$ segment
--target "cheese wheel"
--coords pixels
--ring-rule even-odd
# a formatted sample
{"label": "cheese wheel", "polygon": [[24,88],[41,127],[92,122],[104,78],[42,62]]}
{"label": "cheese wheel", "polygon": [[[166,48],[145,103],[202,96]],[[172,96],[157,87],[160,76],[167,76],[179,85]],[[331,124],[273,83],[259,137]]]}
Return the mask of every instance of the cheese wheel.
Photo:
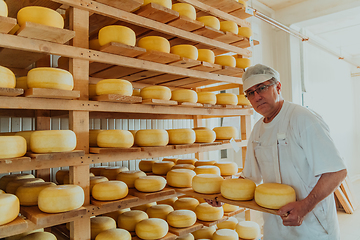
{"label": "cheese wheel", "polygon": [[167,219],[166,219],[169,225],[176,228],[182,228],[189,227],[195,224],[195,223],[197,219],[195,212],[190,210],[176,210],[168,214]]}
{"label": "cheese wheel", "polygon": [[8,17],[8,8],[6,2],[2,0],[0,0],[0,16],[7,17]]}
{"label": "cheese wheel", "polygon": [[221,21],[220,24],[220,30],[226,32],[230,32],[236,34],[238,34],[238,26],[235,22],[231,21]]}
{"label": "cheese wheel", "polygon": [[44,230],[42,227],[41,229],[37,229],[32,231],[28,231],[20,234],[18,234],[8,237],[4,238],[7,240],[20,240],[21,238],[26,236],[32,233],[37,232],[44,232]]}
{"label": "cheese wheel", "polygon": [[176,90],[172,91],[172,95],[171,99],[175,101],[182,102],[188,102],[195,103],[198,101],[198,97],[196,92],[194,90],[186,89],[178,89],[180,90]]}
{"label": "cheese wheel", "polygon": [[16,78],[14,73],[9,69],[5,67],[1,66],[0,67],[0,87],[5,88],[15,88],[16,84]]}
{"label": "cheese wheel", "polygon": [[170,0],[144,0],[143,6],[144,5],[146,5],[150,3],[155,3],[163,6],[167,8],[172,9],[172,1]]}
{"label": "cheese wheel", "polygon": [[194,158],[192,159],[178,159],[177,164],[190,164],[194,165],[198,160],[199,159]]}
{"label": "cheese wheel", "polygon": [[212,105],[216,104],[216,94],[212,92],[199,92],[197,93],[198,97],[198,103],[207,104],[214,104]]}
{"label": "cheese wheel", "polygon": [[198,17],[196,20],[201,22],[205,24],[204,25],[215,29],[218,30],[220,30],[220,23],[219,19],[213,16],[201,16],[203,17]]}
{"label": "cheese wheel", "polygon": [[296,194],[294,189],[290,186],[285,184],[275,183],[264,183],[256,187],[254,197],[257,204],[263,207],[273,209],[278,209],[287,204],[291,202],[295,202],[296,200]]}
{"label": "cheese wheel", "polygon": [[172,186],[173,187],[191,187],[192,185],[192,178],[197,174],[193,171],[188,169],[173,169],[168,172],[166,177],[168,185]]}
{"label": "cheese wheel", "polygon": [[222,127],[217,127],[213,128],[216,134],[216,139],[221,140],[228,140],[232,138],[235,139],[237,139],[238,135],[238,131],[235,127],[229,126],[226,126]]}
{"label": "cheese wheel", "polygon": [[166,175],[172,168],[175,164],[174,162],[168,161],[161,161],[159,162],[154,162],[152,165],[152,171],[154,174],[161,175]]}
{"label": "cheese wheel", "polygon": [[147,209],[146,212],[148,214],[149,218],[159,218],[165,220],[166,220],[168,214],[174,211],[173,207],[169,205],[165,204],[159,204],[152,206]]}
{"label": "cheese wheel", "polygon": [[211,226],[209,227],[204,227],[198,230],[193,232],[192,235],[193,235],[195,239],[211,239],[216,230],[216,228],[215,226]]}
{"label": "cheese wheel", "polygon": [[176,3],[172,5],[172,10],[173,10],[179,13],[180,16],[185,16],[193,20],[196,20],[196,9],[191,5],[187,3]]}
{"label": "cheese wheel", "polygon": [[211,143],[215,141],[216,137],[216,133],[212,130],[208,128],[204,127],[200,127],[202,128],[194,128],[195,133],[196,137],[195,143]]}
{"label": "cheese wheel", "polygon": [[110,217],[112,218],[117,222],[120,215],[125,212],[130,211],[130,208],[124,208],[126,209],[122,209],[115,211],[103,214],[101,215],[104,216]]}
{"label": "cheese wheel", "polygon": [[186,44],[179,44],[181,45],[176,45],[170,48],[170,53],[172,53],[180,56],[181,57],[187,58],[195,60],[199,59],[198,58],[198,51],[196,47],[192,45]]}
{"label": "cheese wheel", "polygon": [[19,198],[20,204],[20,205],[25,206],[36,206],[38,203],[38,197],[40,192],[45,188],[51,186],[56,186],[56,184],[51,182],[31,182],[23,185],[17,188],[16,192],[16,196]]}
{"label": "cheese wheel", "polygon": [[134,88],[132,94],[132,96],[142,96],[140,95],[141,89],[140,88]]}
{"label": "cheese wheel", "polygon": [[138,210],[146,212],[148,208],[149,208],[153,206],[158,204],[155,202],[151,202],[146,204],[145,204],[130,208],[132,209],[130,210]]}
{"label": "cheese wheel", "polygon": [[30,6],[22,8],[18,11],[17,16],[17,20],[19,25],[22,26],[27,22],[31,22],[49,26],[52,27],[59,28],[63,28],[64,26],[64,20],[60,13],[59,13],[52,9],[38,6]]}
{"label": "cheese wheel", "polygon": [[171,161],[175,163],[176,164],[178,160],[178,158],[163,158],[162,161]]}
{"label": "cheese wheel", "polygon": [[238,35],[249,38],[251,37],[253,33],[252,34],[252,29],[248,27],[239,27],[238,31]]}
{"label": "cheese wheel", "polygon": [[132,211],[128,211],[121,214],[120,215],[118,219],[117,224],[119,228],[122,228],[128,231],[135,231],[135,226],[141,221],[145,219],[148,219],[148,215],[144,211],[136,210],[130,210]]}
{"label": "cheese wheel", "polygon": [[104,27],[100,29],[98,35],[99,43],[102,47],[103,46],[111,42],[115,42],[127,45],[134,46],[135,46],[136,42],[136,35],[134,31],[130,28],[125,26],[115,25],[110,25]]}
{"label": "cheese wheel", "polygon": [[171,198],[159,201],[157,201],[157,204],[166,204],[172,206],[173,206],[174,202],[179,199],[177,197],[173,197]]}
{"label": "cheese wheel", "polygon": [[238,99],[236,95],[232,93],[220,93],[216,95],[217,102],[216,103],[220,105],[237,105],[238,103]]}
{"label": "cheese wheel", "polygon": [[236,205],[232,205],[230,204],[224,203],[222,206],[224,210],[225,213],[228,213],[236,211],[240,209],[240,207]]}
{"label": "cheese wheel", "polygon": [[235,229],[241,239],[257,239],[260,235],[260,228],[258,223],[251,221],[241,221],[236,225],[236,229]]}
{"label": "cheese wheel", "polygon": [[193,177],[192,186],[194,191],[200,193],[207,194],[211,194],[220,193],[220,188],[222,183],[224,179],[220,176],[215,174],[200,174]]}
{"label": "cheese wheel", "polygon": [[253,199],[256,186],[256,184],[252,181],[248,179],[241,179],[237,178],[239,179],[228,179],[224,180],[221,186],[221,192],[222,196],[228,199],[235,200],[240,200],[244,201],[247,200],[251,200]]}
{"label": "cheese wheel", "polygon": [[105,182],[109,181],[106,177],[102,176],[90,176],[90,193],[92,192],[92,188],[93,188],[95,184],[103,182]]}
{"label": "cheese wheel", "polygon": [[4,191],[0,189],[0,194],[6,193]]}
{"label": "cheese wheel", "polygon": [[214,64],[215,60],[215,55],[213,51],[209,49],[198,49],[198,59],[196,60],[207,62]]}
{"label": "cheese wheel", "polygon": [[56,178],[56,182],[59,184],[64,184],[64,177],[69,174],[69,170],[65,169],[61,169],[57,171],[55,176]]}
{"label": "cheese wheel", "polygon": [[220,176],[221,175],[221,171],[220,171],[219,167],[210,165],[207,165],[203,166],[199,166],[194,169],[194,170],[196,174],[196,175],[203,174],[215,174]]}
{"label": "cheese wheel", "polygon": [[49,232],[34,232],[29,234],[24,237],[21,238],[21,240],[57,240],[56,236],[53,234]]}
{"label": "cheese wheel", "polygon": [[30,143],[31,151],[37,153],[63,152],[71,151],[75,149],[77,141],[76,136],[74,132],[70,130],[45,130],[41,131],[34,131],[31,135],[30,139]]}
{"label": "cheese wheel", "polygon": [[102,201],[112,201],[121,199],[127,196],[128,192],[128,186],[124,183],[125,182],[112,180],[113,181],[107,181],[98,183],[94,185],[91,192],[94,199]]}
{"label": "cheese wheel", "polygon": [[89,41],[89,49],[91,49],[95,50],[100,51],[101,46],[99,42],[99,41],[98,37],[97,39],[93,39]]}
{"label": "cheese wheel", "polygon": [[10,182],[14,181],[14,180],[30,178],[35,178],[34,175],[30,174],[26,174],[22,173],[23,174],[17,174],[5,175],[0,178],[0,189],[5,190],[6,190],[7,184]]}
{"label": "cheese wheel", "polygon": [[96,237],[95,240],[131,240],[132,238],[130,233],[126,230],[117,228],[118,229],[111,229],[100,232]]}
{"label": "cheese wheel", "polygon": [[228,219],[224,221],[217,224],[217,228],[220,229],[230,229],[235,230],[236,228],[236,224],[237,226],[238,220],[234,217],[229,217]]}
{"label": "cheese wheel", "polygon": [[97,167],[92,167],[90,168],[90,172],[94,174],[96,176],[101,176],[101,170],[108,167],[109,166],[95,166]]}
{"label": "cheese wheel", "polygon": [[69,211],[80,208],[84,203],[84,190],[80,186],[76,185],[62,185],[58,186],[54,186],[48,187],[44,189],[39,193],[38,200],[38,206],[41,211],[48,213],[56,213]]}
{"label": "cheese wheel", "polygon": [[251,60],[247,58],[241,58],[237,57],[235,58],[236,60],[236,66],[237,68],[241,68],[243,69],[247,68],[251,66]]}
{"label": "cheese wheel", "polygon": [[219,207],[214,207],[210,205],[207,203],[201,203],[196,207],[195,212],[197,216],[198,219],[202,221],[216,221],[220,219],[224,216],[224,213],[223,208]]}
{"label": "cheese wheel", "polygon": [[[144,48],[147,50],[159,51],[161,52],[170,53],[170,44],[168,40],[166,38],[158,36],[145,36],[147,37],[143,37],[137,41],[139,42],[137,43],[138,47]],[[168,0],[170,1],[172,0]]]}
{"label": "cheese wheel", "polygon": [[200,160],[196,162],[195,165],[196,167],[200,166],[213,165],[217,162],[214,160]]}
{"label": "cheese wheel", "polygon": [[177,237],[176,240],[195,240],[194,236],[190,233],[189,233],[185,235],[184,235],[181,237]]}
{"label": "cheese wheel", "polygon": [[182,197],[175,201],[173,206],[175,210],[185,209],[188,210],[195,211],[196,207],[199,205],[199,201],[195,198],[191,197]]}
{"label": "cheese wheel", "polygon": [[116,221],[110,217],[104,216],[95,216],[97,217],[90,218],[91,230],[91,239],[95,239],[97,235],[104,231],[117,228],[116,227]]}
{"label": "cheese wheel", "polygon": [[137,178],[144,176],[146,176],[146,173],[142,171],[122,171],[124,172],[120,172],[117,176],[116,179],[125,183],[128,187],[129,188],[135,188],[134,183]]}
{"label": "cheese wheel", "polygon": [[99,146],[97,144],[97,137],[100,132],[105,131],[103,130],[89,130],[89,146],[91,147],[95,147]]}
{"label": "cheese wheel", "polygon": [[25,90],[28,89],[27,84],[27,76],[22,76],[24,77],[20,77],[16,78],[16,84],[15,88],[21,88]]}
{"label": "cheese wheel", "polygon": [[15,136],[23,136],[21,137],[25,138],[27,145],[27,149],[30,149],[30,140],[31,134],[34,132],[32,131],[20,131],[22,132],[17,132],[16,131]]}
{"label": "cheese wheel", "polygon": [[89,99],[91,99],[96,96],[96,84],[89,84],[89,90],[88,88],[89,92],[88,90],[89,94]]}
{"label": "cheese wheel", "polygon": [[1,211],[0,218],[0,226],[8,223],[12,221],[17,218],[20,210],[20,205],[19,200],[15,195],[11,194],[3,193],[5,194],[0,194],[0,213]]}
{"label": "cheese wheel", "polygon": [[132,96],[133,90],[132,84],[129,81],[120,79],[107,79],[99,81],[96,85],[96,94],[99,95],[113,94],[117,94],[125,96]]}
{"label": "cheese wheel", "polygon": [[9,182],[6,187],[6,192],[8,193],[15,194],[18,188],[23,185],[27,183],[31,183],[31,182],[35,183],[36,182],[46,182],[43,179],[39,178],[28,178],[26,179],[20,179]]}
{"label": "cheese wheel", "polygon": [[195,168],[195,166],[191,164],[177,164],[173,166],[172,169],[183,169],[194,170]]}
{"label": "cheese wheel", "polygon": [[130,170],[126,167],[123,167],[116,166],[112,167],[108,167],[101,169],[100,175],[103,176],[104,176],[110,180],[116,180],[117,174],[124,171],[128,171]]}
{"label": "cheese wheel", "polygon": [[165,178],[164,178],[160,176],[145,176],[143,177],[139,177],[139,178],[135,180],[135,187],[138,191],[145,192],[155,192],[160,191],[165,188],[166,182]]}
{"label": "cheese wheel", "polygon": [[252,106],[251,105],[251,104],[247,98],[246,99],[245,95],[237,95],[238,99],[238,105]]}
{"label": "cheese wheel", "polygon": [[195,142],[196,136],[194,130],[187,128],[183,128],[185,129],[171,129],[167,130],[169,137],[169,144],[191,144]]}
{"label": "cheese wheel", "polygon": [[149,147],[162,146],[166,146],[169,142],[169,136],[167,131],[162,129],[145,129],[141,130],[138,130],[135,136],[135,144],[142,147]]}
{"label": "cheese wheel", "polygon": [[223,55],[219,56],[216,56],[215,59],[215,64],[218,64],[222,66],[236,67],[236,61],[234,57],[230,55]]}
{"label": "cheese wheel", "polygon": [[141,160],[139,163],[139,169],[142,171],[147,173],[148,172],[152,172],[152,167],[153,163],[158,162],[160,161],[158,160]]}
{"label": "cheese wheel", "polygon": [[0,136],[0,159],[11,158],[16,158],[25,155],[27,148],[27,144],[25,138],[21,136]]}
{"label": "cheese wheel", "polygon": [[150,218],[141,221],[136,225],[135,230],[137,236],[142,239],[147,240],[152,240],[162,238],[168,233],[169,228],[167,223],[165,220],[157,218]]}
{"label": "cheese wheel", "polygon": [[220,170],[222,176],[227,176],[236,174],[238,170],[238,165],[234,162],[218,162],[214,165],[217,166]]}
{"label": "cheese wheel", "polygon": [[128,148],[132,147],[134,143],[134,138],[130,131],[124,130],[119,130],[115,129],[113,130],[105,130],[98,133],[97,140],[97,144],[99,147],[112,148]]}
{"label": "cheese wheel", "polygon": [[27,82],[28,88],[47,88],[52,89],[69,90],[73,90],[74,84],[74,82],[73,77],[71,73],[63,69],[47,67],[41,67],[37,68],[34,68],[29,71],[27,77]]}
{"label": "cheese wheel", "polygon": [[239,237],[236,231],[235,230],[227,229],[218,229],[214,234],[212,238],[212,240],[239,240]]}
{"label": "cheese wheel", "polygon": [[240,4],[244,5],[245,9],[247,7],[247,3],[246,0],[234,0],[237,2],[242,3]]}
{"label": "cheese wheel", "polygon": [[157,99],[166,100],[170,100],[172,94],[170,88],[163,86],[150,86],[148,87],[141,88],[140,95],[143,99]]}

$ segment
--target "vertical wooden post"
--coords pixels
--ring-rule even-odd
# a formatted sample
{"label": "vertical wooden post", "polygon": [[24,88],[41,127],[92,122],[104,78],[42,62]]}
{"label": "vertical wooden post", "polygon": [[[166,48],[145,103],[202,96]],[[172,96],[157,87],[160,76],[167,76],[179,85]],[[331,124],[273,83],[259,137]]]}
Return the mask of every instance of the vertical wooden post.
{"label": "vertical wooden post", "polygon": [[[197,116],[197,115],[193,117],[194,124],[194,128],[200,127],[204,126],[202,124],[202,120],[201,116]],[[199,160],[203,160],[204,158],[204,153],[202,152],[198,152],[196,153],[195,154],[195,158],[197,158]]]}
{"label": "vertical wooden post", "polygon": [[[35,120],[36,130],[50,130],[50,111],[46,110],[36,110],[35,113]],[[39,169],[35,171],[35,176],[39,178],[41,178],[45,181],[49,182],[50,180],[50,169]]]}
{"label": "vertical wooden post", "polygon": [[[247,115],[243,116],[241,116],[241,139],[244,140],[248,140],[250,136],[251,130],[251,116]],[[244,168],[246,153],[247,147],[242,147],[242,162]]]}

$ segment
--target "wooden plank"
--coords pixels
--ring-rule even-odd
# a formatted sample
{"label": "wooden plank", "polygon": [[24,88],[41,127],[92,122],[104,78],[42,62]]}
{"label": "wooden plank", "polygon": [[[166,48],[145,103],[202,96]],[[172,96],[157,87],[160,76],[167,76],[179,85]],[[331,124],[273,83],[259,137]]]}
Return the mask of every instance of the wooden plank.
{"label": "wooden plank", "polygon": [[80,97],[80,91],[55,89],[35,88],[30,88],[25,90],[25,97],[27,97],[34,98],[32,97],[39,98],[46,98],[65,99],[76,99]]}
{"label": "wooden plank", "polygon": [[181,57],[180,60],[170,63],[167,65],[174,66],[175,66],[183,68],[190,68],[201,65],[202,62],[197,60]]}
{"label": "wooden plank", "polygon": [[180,102],[179,101],[178,106],[189,107],[203,107],[203,104],[199,103],[184,102]]}
{"label": "wooden plank", "polygon": [[177,75],[169,74],[163,74],[161,75],[160,75],[143,79],[136,81],[136,83],[140,83],[153,84],[160,84],[164,82],[172,81],[173,80],[181,79],[184,78]]}
{"label": "wooden plank", "polygon": [[135,81],[151,77],[161,75],[164,73],[153,71],[140,71],[133,74],[126,76],[125,76],[121,78],[130,81]]}
{"label": "wooden plank", "polygon": [[169,40],[171,46],[173,46],[183,44],[196,45],[197,43],[198,42],[191,41],[178,37],[174,38]]}
{"label": "wooden plank", "polygon": [[200,223],[196,222],[195,224],[189,227],[183,228],[176,228],[169,226],[169,232],[170,232],[178,236],[184,236],[197,230],[201,229],[204,226]]}
{"label": "wooden plank", "polygon": [[220,11],[227,12],[233,11],[241,8],[245,6],[244,5],[239,3],[240,2],[225,0],[199,0],[199,1],[207,4],[211,6],[220,10]]}
{"label": "wooden plank", "polygon": [[213,142],[211,143],[199,143],[200,145],[200,147],[212,146],[216,145],[220,145],[223,143],[219,142]]}
{"label": "wooden plank", "polygon": [[98,101],[113,102],[130,103],[140,103],[142,102],[142,98],[138,96],[126,96],[118,94],[104,94],[106,95],[94,96],[92,100]]}
{"label": "wooden plank", "polygon": [[159,105],[178,105],[178,102],[176,101],[170,100],[154,99],[143,99],[142,102],[142,104]]}
{"label": "wooden plank", "polygon": [[142,149],[138,147],[124,148],[115,148],[117,147],[111,148],[105,148],[91,147],[90,149],[90,153],[103,154],[116,153],[131,152],[140,152],[141,150]]}
{"label": "wooden plank", "polygon": [[224,34],[223,32],[207,26],[205,26],[201,28],[194,31],[192,32],[195,34],[206,37],[212,39],[214,39],[223,36]]}
{"label": "wooden plank", "polygon": [[0,33],[8,33],[15,27],[17,23],[17,19],[15,18],[0,16]]}
{"label": "wooden plank", "polygon": [[146,49],[134,46],[132,46],[116,42],[111,42],[105,45],[100,48],[100,51],[110,53],[128,57],[136,57],[146,52]]}
{"label": "wooden plank", "polygon": [[355,211],[354,210],[344,194],[340,188],[337,188],[335,191],[335,195],[339,201],[341,205],[344,209],[346,213],[351,214]]}
{"label": "wooden plank", "polygon": [[206,81],[202,80],[203,81],[198,81],[187,83],[186,83],[180,87],[185,88],[196,89],[197,87],[204,86],[211,84],[217,83],[220,81],[216,81],[210,80]]}
{"label": "wooden plank", "polygon": [[[231,143],[230,142],[231,140],[230,139],[226,140],[222,140],[216,139],[215,142],[219,142],[223,144]],[[233,141],[237,142],[241,142],[243,140],[239,139],[236,139]]]}
{"label": "wooden plank", "polygon": [[41,153],[41,154],[29,152],[26,153],[26,156],[30,157],[33,159],[41,161],[42,160],[55,160],[64,159],[77,158],[85,155],[85,154],[84,150],[72,150],[74,151],[67,152],[63,152],[45,153]]}
{"label": "wooden plank", "polygon": [[[103,64],[109,66],[106,68],[96,72],[97,73],[90,74],[92,77],[108,79],[111,78],[115,78],[115,79],[123,77],[129,75],[144,71],[142,69],[125,67],[121,66],[112,66],[107,64]],[[93,65],[94,64],[96,64],[96,67],[97,65],[102,63],[91,63],[90,65],[90,69],[92,69]]]}
{"label": "wooden plank", "polygon": [[[178,236],[169,232],[162,238],[156,239],[159,240],[175,240],[177,237]],[[140,237],[135,236],[131,238],[133,239],[131,240],[143,240],[139,238]]]}
{"label": "wooden plank", "polygon": [[168,23],[167,24],[174,27],[187,31],[191,32],[198,29],[202,28],[204,25],[204,23],[189,18],[185,16],[179,16],[178,18]]}
{"label": "wooden plank", "polygon": [[231,43],[230,45],[242,48],[247,48],[251,46],[249,38],[245,37],[241,40],[236,42]]}
{"label": "wooden plank", "polygon": [[[118,205],[119,206],[127,206],[126,205],[131,203],[135,203],[139,201],[139,198],[131,195],[127,195],[125,198],[117,200],[111,201],[100,201],[93,198],[91,198],[91,204],[92,204],[98,207],[110,207],[114,209],[119,209]],[[125,208],[127,207],[123,207]]]}
{"label": "wooden plank", "polygon": [[199,148],[200,146],[200,144],[196,143],[192,143],[194,144],[185,144],[177,145],[173,145],[174,147],[174,149],[179,149],[194,148]]}
{"label": "wooden plank", "polygon": [[6,48],[1,49],[0,47],[0,65],[3,66],[8,67],[23,68],[23,69],[28,67],[35,62],[47,55],[48,54],[17,50]]}
{"label": "wooden plank", "polygon": [[358,202],[354,195],[353,194],[351,190],[351,187],[349,183],[348,178],[346,178],[340,186],[341,189],[351,205],[355,212],[358,206]]}
{"label": "wooden plank", "polygon": [[171,188],[164,188],[163,190],[156,192],[148,192],[150,193],[145,192],[141,192],[135,189],[129,189],[129,194],[136,197],[143,199],[149,200],[156,199],[160,197],[166,196],[170,196],[175,194],[175,190]]}
{"label": "wooden plank", "polygon": [[226,213],[224,213],[224,216],[229,217],[235,216],[236,215],[240,213],[245,211],[245,208],[239,208],[238,210]]}
{"label": "wooden plank", "polygon": [[244,37],[238,35],[231,32],[225,32],[225,34],[219,37],[215,38],[215,40],[229,44],[232,43],[240,41],[244,39]]}
{"label": "wooden plank", "polygon": [[221,85],[212,87],[208,87],[202,88],[197,89],[198,92],[211,92],[225,90],[230,89],[239,88],[240,84],[225,84]]}
{"label": "wooden plank", "polygon": [[254,16],[253,10],[248,8],[247,8],[244,7],[239,9],[232,11],[229,12],[227,13],[238,18],[243,19],[244,19]]}
{"label": "wooden plank", "polygon": [[166,146],[150,147],[141,147],[142,151],[145,152],[150,152],[148,153],[155,152],[164,151],[174,149],[174,146],[172,145],[166,145]]}
{"label": "wooden plank", "polygon": [[103,0],[95,0],[95,1],[111,6],[128,12],[132,12],[137,10],[138,9],[142,6],[143,2],[142,0]]}
{"label": "wooden plank", "polygon": [[197,222],[207,227],[209,227],[217,225],[219,223],[224,221],[228,219],[228,217],[224,216],[223,217],[215,221],[202,221],[198,219]]}
{"label": "wooden plank", "polygon": [[9,223],[2,225],[0,225],[0,238],[1,238],[13,235],[14,232],[19,232],[17,231],[25,232],[28,227],[28,222],[22,218],[18,216],[16,219]]}
{"label": "wooden plank", "polygon": [[180,56],[175,54],[167,53],[158,51],[148,50],[147,49],[146,53],[142,54],[136,58],[143,60],[165,64],[180,60]]}
{"label": "wooden plank", "polygon": [[217,201],[230,204],[235,205],[246,208],[252,209],[258,211],[274,214],[276,215],[278,210],[274,209],[270,209],[259,206],[255,201],[256,200],[246,201],[240,201],[230,200],[225,198],[220,195],[221,196],[217,197]]}
{"label": "wooden plank", "polygon": [[202,60],[201,65],[193,67],[191,67],[191,69],[199,71],[208,72],[213,72],[219,70],[223,69],[222,68],[222,66],[217,64],[210,63],[208,62],[203,61]]}
{"label": "wooden plank", "polygon": [[237,75],[237,77],[240,73],[242,75],[244,73],[244,69],[239,68],[235,67],[227,66],[222,66],[222,69],[220,70],[213,71],[212,73],[224,75],[231,76]]}
{"label": "wooden plank", "polygon": [[0,88],[0,96],[8,96],[13,97],[21,95],[24,93],[24,89],[20,88]]}
{"label": "wooden plank", "polygon": [[137,14],[139,16],[145,17],[162,23],[166,23],[175,19],[179,17],[179,13],[173,10],[153,2],[150,3],[142,7],[138,10],[133,13]]}
{"label": "wooden plank", "polygon": [[203,80],[204,79],[199,79],[190,77],[188,78],[184,78],[177,80],[167,82],[162,84],[163,85],[169,87],[179,87],[184,85],[191,84],[198,82],[202,82]]}

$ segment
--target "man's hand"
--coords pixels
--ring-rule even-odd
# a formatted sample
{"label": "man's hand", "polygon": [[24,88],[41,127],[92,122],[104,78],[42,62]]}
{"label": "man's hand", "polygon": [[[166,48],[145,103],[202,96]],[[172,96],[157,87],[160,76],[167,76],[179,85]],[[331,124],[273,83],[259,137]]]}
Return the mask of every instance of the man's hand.
{"label": "man's hand", "polygon": [[304,203],[303,201],[299,201],[295,202],[292,202],[280,208],[277,212],[278,215],[282,218],[284,227],[285,226],[299,226],[303,223],[304,218],[309,211],[307,207]]}
{"label": "man's hand", "polygon": [[222,207],[223,203],[218,201],[217,201],[216,197],[214,200],[210,199],[206,199],[204,198],[205,201],[210,205],[214,207]]}

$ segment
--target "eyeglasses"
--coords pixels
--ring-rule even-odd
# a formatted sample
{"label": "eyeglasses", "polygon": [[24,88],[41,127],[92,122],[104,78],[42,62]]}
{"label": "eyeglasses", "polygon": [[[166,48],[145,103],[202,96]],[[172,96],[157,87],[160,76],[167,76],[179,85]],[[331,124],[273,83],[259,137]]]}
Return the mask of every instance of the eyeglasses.
{"label": "eyeglasses", "polygon": [[246,97],[248,99],[253,99],[255,95],[255,91],[257,94],[261,94],[265,92],[269,89],[269,87],[276,84],[277,83],[270,83],[272,84],[264,85],[260,86],[253,91],[246,92],[245,98]]}

